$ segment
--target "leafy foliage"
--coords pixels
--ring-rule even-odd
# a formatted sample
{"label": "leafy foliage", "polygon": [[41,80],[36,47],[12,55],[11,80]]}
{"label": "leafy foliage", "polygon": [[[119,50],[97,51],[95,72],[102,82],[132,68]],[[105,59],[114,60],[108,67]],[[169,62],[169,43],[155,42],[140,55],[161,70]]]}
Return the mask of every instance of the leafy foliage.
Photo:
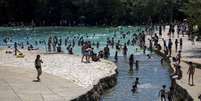
{"label": "leafy foliage", "polygon": [[188,19],[190,22],[190,24],[194,25],[198,25],[199,36],[201,36],[201,1],[199,0],[188,0],[188,2],[184,4],[183,10],[182,8],[181,11],[185,13],[187,15]]}
{"label": "leafy foliage", "polygon": [[175,20],[179,20],[183,19],[184,14],[180,9],[187,0],[0,0],[0,24],[7,24],[10,22],[23,22],[29,24],[33,21],[38,25],[57,25],[61,24],[61,21],[65,21],[64,25],[77,25],[83,23],[89,25],[130,25],[137,24],[160,23],[168,23]]}

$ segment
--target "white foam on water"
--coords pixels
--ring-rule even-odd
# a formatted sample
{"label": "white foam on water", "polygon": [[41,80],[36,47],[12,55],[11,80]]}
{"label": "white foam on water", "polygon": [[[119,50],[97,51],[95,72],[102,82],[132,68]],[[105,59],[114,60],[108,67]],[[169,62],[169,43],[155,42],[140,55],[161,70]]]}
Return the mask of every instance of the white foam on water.
{"label": "white foam on water", "polygon": [[150,84],[152,83],[148,83],[144,84],[140,84],[138,87],[139,88],[152,88],[154,87]]}

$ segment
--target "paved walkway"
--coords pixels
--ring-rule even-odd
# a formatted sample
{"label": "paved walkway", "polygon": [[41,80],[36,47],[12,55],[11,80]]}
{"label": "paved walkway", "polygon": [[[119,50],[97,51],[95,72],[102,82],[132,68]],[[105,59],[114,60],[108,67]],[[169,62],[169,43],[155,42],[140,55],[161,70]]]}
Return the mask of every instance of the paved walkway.
{"label": "paved walkway", "polygon": [[33,82],[31,81],[35,79],[36,72],[35,74],[35,70],[24,68],[14,67],[10,67],[0,66],[0,101],[68,101],[84,93],[90,89],[80,87],[69,81],[65,79],[51,75],[47,74],[48,73],[43,73],[41,79],[43,81],[39,82]]}
{"label": "paved walkway", "polygon": [[[183,72],[183,78],[181,80],[177,80],[177,83],[182,87],[187,90],[190,95],[191,95],[194,100],[195,101],[199,101],[198,97],[201,93],[201,69],[196,68],[195,72],[194,81],[195,86],[190,86],[188,83],[188,73],[187,75],[188,68],[188,64],[187,64],[183,61],[193,61],[191,62],[201,64],[201,42],[195,42],[195,45],[193,45],[191,41],[189,41],[187,36],[183,36],[185,37],[180,36],[178,37],[182,37],[182,38],[183,40],[182,57],[181,68]],[[169,38],[167,35],[167,31],[168,33],[169,28],[166,28],[166,31],[164,32],[162,37],[159,41],[162,47],[164,49],[162,39],[163,37],[167,42]],[[174,42],[177,37],[177,35],[176,34],[174,38],[172,38],[173,45],[172,56],[176,56],[177,52],[175,50],[175,46]],[[163,53],[163,49],[161,50]],[[150,37],[149,35],[148,37]]]}

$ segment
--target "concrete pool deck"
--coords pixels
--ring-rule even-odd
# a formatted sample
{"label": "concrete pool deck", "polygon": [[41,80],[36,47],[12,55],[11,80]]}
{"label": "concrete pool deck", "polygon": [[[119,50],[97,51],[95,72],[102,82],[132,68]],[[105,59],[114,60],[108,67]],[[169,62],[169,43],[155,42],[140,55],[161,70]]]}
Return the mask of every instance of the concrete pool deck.
{"label": "concrete pool deck", "polygon": [[[197,68],[196,68],[194,76],[194,86],[190,86],[188,83],[188,73],[187,75],[188,67],[188,63],[187,65],[186,61],[192,61],[194,63],[201,64],[201,57],[196,57],[200,55],[200,52],[199,52],[201,48],[201,42],[195,42],[195,45],[192,45],[192,42],[188,40],[188,36],[185,35],[184,38],[181,34],[180,37],[181,39],[182,37],[183,41],[182,56],[181,61],[182,59],[180,66],[181,64],[181,69],[183,73],[183,76],[181,80],[178,80],[176,81],[178,85],[179,85],[183,88],[187,90],[187,91],[194,100],[195,101],[201,101],[198,98],[198,97],[201,93],[201,69]],[[166,31],[164,32],[162,37],[159,41],[159,43],[162,47],[161,53],[162,51],[163,53],[164,46],[163,48],[163,43],[162,38],[164,38],[167,42],[169,38],[167,35],[169,28],[166,28]],[[177,38],[177,34],[176,33],[174,38],[172,38],[173,45],[172,48],[172,55],[173,57],[177,55],[177,52],[175,50],[175,46],[174,42],[176,38],[178,39],[180,38]],[[179,49],[179,44],[178,46],[178,51]],[[147,37],[150,38],[150,36]],[[171,57],[170,60],[172,60]],[[157,31],[156,33],[158,33]],[[196,51],[198,52],[195,52]]]}
{"label": "concrete pool deck", "polygon": [[[76,56],[64,54],[41,54],[43,61],[47,63],[42,65],[43,71],[44,71],[41,77],[41,82],[32,82],[36,77],[36,71],[33,64],[34,58],[37,52],[31,52],[23,51],[25,58],[16,58],[11,54],[6,54],[4,49],[0,51],[1,60],[0,58],[0,100],[3,101],[68,101],[76,98],[86,93],[92,89],[94,85],[98,83],[100,79],[110,76],[116,73],[116,69],[117,69],[116,65],[111,62],[105,60],[101,60],[101,62],[92,62],[87,64],[85,63],[81,63],[79,56]],[[62,63],[65,61],[67,63]],[[52,65],[48,64],[52,63]]]}
{"label": "concrete pool deck", "polygon": [[18,67],[14,67],[0,66],[0,97],[1,101],[68,101],[80,95],[85,93],[90,89],[81,87],[68,80],[64,79],[60,77],[55,76],[45,73],[42,74],[41,82],[32,82],[35,78],[36,73],[32,70],[23,68],[23,69]]}

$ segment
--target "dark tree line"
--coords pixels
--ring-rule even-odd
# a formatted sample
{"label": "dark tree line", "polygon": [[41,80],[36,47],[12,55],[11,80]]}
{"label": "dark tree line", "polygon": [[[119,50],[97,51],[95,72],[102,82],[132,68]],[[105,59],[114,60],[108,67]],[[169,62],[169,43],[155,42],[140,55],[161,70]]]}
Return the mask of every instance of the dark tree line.
{"label": "dark tree line", "polygon": [[162,23],[169,23],[173,21],[180,21],[189,15],[180,9],[185,8],[189,0],[0,0],[0,25],[11,25],[12,23],[16,23],[21,24],[22,21],[25,25],[29,25],[34,22],[37,25],[76,25],[80,24],[91,25],[135,25],[139,24]]}

